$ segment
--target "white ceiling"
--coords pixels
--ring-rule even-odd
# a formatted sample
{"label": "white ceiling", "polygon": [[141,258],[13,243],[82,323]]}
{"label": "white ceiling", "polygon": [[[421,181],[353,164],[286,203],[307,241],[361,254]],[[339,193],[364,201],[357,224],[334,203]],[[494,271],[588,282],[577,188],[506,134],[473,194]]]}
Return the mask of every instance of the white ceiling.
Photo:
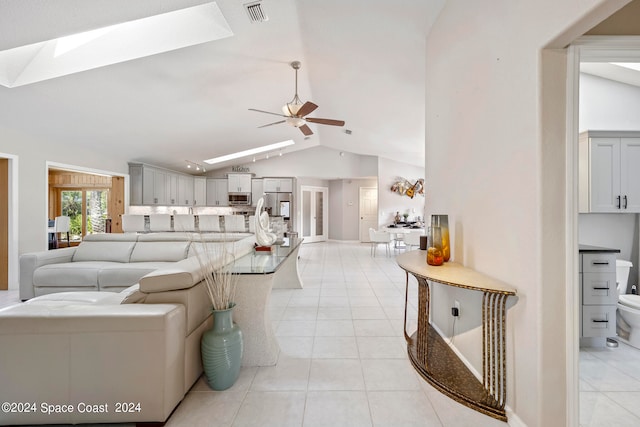
{"label": "white ceiling", "polygon": [[[115,151],[126,154],[127,158],[179,170],[186,166],[185,159],[201,163],[205,159],[293,138],[297,150],[321,145],[353,153],[380,156],[417,165],[424,164],[424,87],[426,35],[445,0],[262,0],[269,22],[251,24],[243,4],[252,0],[221,0],[217,3],[235,35],[228,38],[14,88],[0,87],[0,125],[67,147],[90,145],[97,152]],[[0,51],[207,2],[200,0],[55,0],[1,0],[0,5]],[[308,116],[346,120],[345,128],[309,124],[315,134],[306,140],[299,130],[284,124],[258,129],[260,125],[276,121],[279,117],[248,111],[248,107],[276,112],[294,95],[294,73],[288,64],[295,59],[301,61],[298,92],[302,101],[312,101],[320,107]]]}

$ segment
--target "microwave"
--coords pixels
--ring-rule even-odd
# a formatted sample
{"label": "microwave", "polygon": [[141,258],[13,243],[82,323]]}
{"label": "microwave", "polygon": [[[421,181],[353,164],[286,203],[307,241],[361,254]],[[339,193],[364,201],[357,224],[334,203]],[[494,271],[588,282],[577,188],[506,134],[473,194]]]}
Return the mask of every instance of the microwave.
{"label": "microwave", "polygon": [[229,193],[228,197],[228,201],[230,206],[237,206],[241,205],[250,206],[251,204],[251,193]]}

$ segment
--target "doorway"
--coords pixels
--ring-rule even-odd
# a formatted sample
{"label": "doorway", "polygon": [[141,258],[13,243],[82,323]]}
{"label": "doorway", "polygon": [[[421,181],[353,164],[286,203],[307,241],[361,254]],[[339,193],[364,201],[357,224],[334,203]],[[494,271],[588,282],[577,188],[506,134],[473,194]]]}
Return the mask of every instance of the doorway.
{"label": "doorway", "polygon": [[328,234],[328,187],[323,187],[301,186],[301,206],[302,236],[304,239],[304,243],[308,243],[326,241]]}
{"label": "doorway", "polygon": [[579,320],[579,277],[577,259],[579,238],[578,221],[578,170],[579,108],[579,95],[580,65],[584,62],[600,63],[625,62],[640,62],[640,38],[617,36],[595,38],[586,36],[577,40],[568,48],[567,63],[567,91],[566,162],[567,184],[566,188],[567,200],[566,211],[568,215],[566,220],[567,240],[566,284],[567,308],[567,367],[568,405],[572,410],[574,417],[577,416],[580,392],[579,385],[580,378],[579,365],[579,339],[580,335]]}
{"label": "doorway", "polygon": [[373,187],[360,187],[359,192],[359,215],[360,219],[359,224],[359,234],[361,242],[370,242],[369,231],[370,228],[378,229],[378,197],[377,188]]}

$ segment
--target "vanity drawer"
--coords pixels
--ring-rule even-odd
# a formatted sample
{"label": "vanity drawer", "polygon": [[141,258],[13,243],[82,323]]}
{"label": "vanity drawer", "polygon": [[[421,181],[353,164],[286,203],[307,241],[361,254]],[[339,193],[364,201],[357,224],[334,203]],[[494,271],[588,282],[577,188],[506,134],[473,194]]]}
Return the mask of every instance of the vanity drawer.
{"label": "vanity drawer", "polygon": [[582,273],[582,304],[587,305],[614,305],[617,303],[618,295],[615,273],[607,272],[593,272],[591,273]]}
{"label": "vanity drawer", "polygon": [[615,274],[616,270],[616,253],[587,253],[582,255],[582,272],[586,273],[603,272],[611,272]]}
{"label": "vanity drawer", "polygon": [[582,306],[582,337],[616,337],[616,305],[608,306]]}

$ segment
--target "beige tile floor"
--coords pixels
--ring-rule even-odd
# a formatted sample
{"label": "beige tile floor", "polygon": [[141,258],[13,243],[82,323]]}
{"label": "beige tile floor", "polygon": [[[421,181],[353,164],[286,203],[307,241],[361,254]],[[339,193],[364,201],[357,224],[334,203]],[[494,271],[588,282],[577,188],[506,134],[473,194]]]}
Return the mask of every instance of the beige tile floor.
{"label": "beige tile floor", "polygon": [[[211,391],[203,379],[199,380],[167,421],[166,426],[354,426],[507,426],[505,424],[466,408],[436,391],[417,375],[408,361],[402,335],[404,292],[404,274],[396,265],[393,257],[388,258],[380,251],[375,259],[370,257],[369,246],[364,244],[327,242],[304,245],[300,253],[300,268],[305,287],[301,290],[274,290],[270,302],[270,312],[281,350],[276,366],[243,368],[239,379],[231,389],[221,392]],[[616,349],[583,349],[580,354],[580,426],[640,426],[640,351],[622,344]],[[0,307],[18,302],[18,291],[0,291]],[[415,317],[415,308],[410,314],[412,325]]]}

